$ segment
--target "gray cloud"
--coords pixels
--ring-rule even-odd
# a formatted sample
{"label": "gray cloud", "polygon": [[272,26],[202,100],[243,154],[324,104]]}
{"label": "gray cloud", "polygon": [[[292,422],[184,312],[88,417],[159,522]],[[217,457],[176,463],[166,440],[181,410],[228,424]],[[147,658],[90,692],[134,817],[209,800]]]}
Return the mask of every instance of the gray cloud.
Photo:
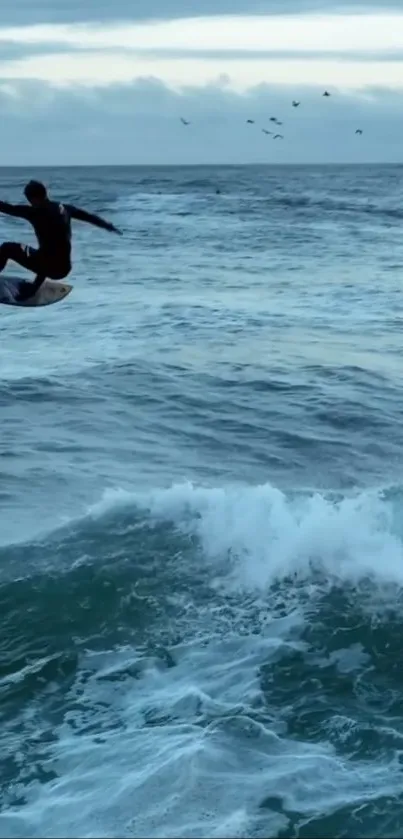
{"label": "gray cloud", "polygon": [[[215,59],[223,59],[227,61],[238,59],[257,61],[263,59],[301,59],[305,61],[311,59],[319,59],[363,62],[368,61],[403,61],[403,43],[401,50],[369,51],[371,50],[357,52],[348,50],[296,50],[278,50],[274,53],[270,50],[249,50],[246,46],[244,50],[197,49],[164,49],[159,51],[145,50],[144,53],[148,59],[184,59],[188,58]],[[56,41],[50,43],[40,44],[11,43],[1,44],[0,51],[0,60],[5,61],[11,61],[34,56],[45,56],[59,51],[63,52],[67,49],[64,44]],[[71,53],[91,54],[91,50],[87,53],[78,46],[68,46]],[[116,47],[102,47],[102,51],[106,56],[116,54]],[[133,51],[123,47],[119,47],[119,55],[133,55]],[[141,56],[142,50],[136,50],[135,54]]]}
{"label": "gray cloud", "polygon": [[378,8],[384,11],[388,8],[393,9],[401,9],[401,0],[389,0],[385,5],[379,0],[346,0],[342,3],[331,0],[193,0],[192,5],[184,0],[156,0],[152,3],[148,0],[93,0],[69,0],[69,2],[55,2],[55,0],[13,0],[12,4],[3,2],[4,7],[1,12],[1,25],[24,25],[38,23],[72,23],[82,21],[93,21],[125,19],[138,20],[163,18],[165,19],[216,14],[255,14],[259,13],[280,14],[313,10],[320,11],[343,10],[353,12],[359,9]]}
{"label": "gray cloud", "polygon": [[[144,79],[133,85],[115,86],[102,90],[75,90],[55,91],[43,84],[34,82],[18,83],[18,98],[11,97],[0,88],[0,105],[2,113],[2,165],[115,164],[215,163],[260,162],[277,163],[318,162],[403,162],[401,139],[401,116],[403,105],[403,93],[384,90],[367,91],[367,98],[336,95],[326,102],[317,90],[298,88],[301,107],[293,110],[291,103],[295,91],[286,87],[279,88],[260,85],[247,96],[239,96],[225,88],[225,81],[196,90],[188,89],[181,94],[174,93],[157,79]],[[272,129],[269,118],[272,114],[283,120],[284,141],[275,141],[262,133],[262,127]],[[181,114],[189,119],[192,124],[185,128],[180,122]],[[355,136],[355,128],[363,128],[363,137]],[[246,124],[248,118],[256,120],[254,125]]]}

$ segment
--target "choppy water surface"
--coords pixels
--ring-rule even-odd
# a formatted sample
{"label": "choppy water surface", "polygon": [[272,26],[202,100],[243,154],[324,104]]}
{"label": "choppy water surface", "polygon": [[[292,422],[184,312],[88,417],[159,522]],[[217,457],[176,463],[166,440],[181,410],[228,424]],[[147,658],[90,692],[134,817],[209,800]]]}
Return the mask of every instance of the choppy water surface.
{"label": "choppy water surface", "polygon": [[[1,837],[401,837],[403,828],[403,671],[401,661],[403,610],[403,342],[402,337],[403,199],[401,167],[50,169],[33,173],[49,183],[55,195],[106,216],[125,231],[122,239],[76,223],[74,291],[64,303],[35,311],[1,307],[0,615]],[[0,170],[1,195],[17,202],[31,171]],[[0,238],[33,242],[25,222],[0,218]]]}

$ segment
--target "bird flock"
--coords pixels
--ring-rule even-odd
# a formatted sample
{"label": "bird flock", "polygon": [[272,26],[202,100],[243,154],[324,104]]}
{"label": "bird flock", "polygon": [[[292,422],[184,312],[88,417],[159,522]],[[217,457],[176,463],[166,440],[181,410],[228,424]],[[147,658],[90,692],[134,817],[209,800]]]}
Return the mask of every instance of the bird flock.
{"label": "bird flock", "polygon": [[[283,140],[285,136],[281,133],[276,133],[275,131],[271,131],[264,127],[260,129],[266,136],[271,136],[273,140]],[[277,126],[281,126],[283,125],[282,121],[278,120],[276,116],[272,116],[268,119],[271,123]],[[184,126],[189,126],[191,122],[182,117],[179,118]],[[292,100],[292,107],[297,108],[301,105],[301,102],[296,100]],[[362,135],[364,131],[358,127],[355,131],[355,135]],[[248,118],[246,121],[247,124],[254,125],[256,120]],[[331,96],[331,95],[326,89],[321,96],[327,98]]]}

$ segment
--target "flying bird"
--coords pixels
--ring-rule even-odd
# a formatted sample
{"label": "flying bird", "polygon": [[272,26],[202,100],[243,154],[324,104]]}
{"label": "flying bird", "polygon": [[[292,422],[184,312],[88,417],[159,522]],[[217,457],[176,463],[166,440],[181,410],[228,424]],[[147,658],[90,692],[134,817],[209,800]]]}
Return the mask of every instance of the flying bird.
{"label": "flying bird", "polygon": [[283,125],[283,122],[278,120],[276,120],[276,125],[280,126]]}
{"label": "flying bird", "polygon": [[296,108],[297,107],[301,104],[299,103],[301,102],[294,100],[293,99],[292,106]]}
{"label": "flying bird", "polygon": [[361,135],[363,134],[363,130],[359,129],[358,128],[355,132],[355,134]]}
{"label": "flying bird", "polygon": [[275,117],[270,117],[270,121],[275,123],[277,122],[277,118]]}
{"label": "flying bird", "polygon": [[331,94],[327,91],[326,90],[323,94],[324,97],[330,97]]}
{"label": "flying bird", "polygon": [[284,136],[281,134],[275,134],[273,138],[274,140],[278,138],[280,139],[284,139]]}
{"label": "flying bird", "polygon": [[262,132],[267,135],[271,135],[273,133],[268,130],[264,128],[262,128]]}
{"label": "flying bird", "polygon": [[190,124],[190,122],[181,117],[180,118],[180,119],[182,123],[182,124],[186,126]]}
{"label": "flying bird", "polygon": [[249,124],[254,124],[255,121],[251,119],[247,119],[246,122]]}

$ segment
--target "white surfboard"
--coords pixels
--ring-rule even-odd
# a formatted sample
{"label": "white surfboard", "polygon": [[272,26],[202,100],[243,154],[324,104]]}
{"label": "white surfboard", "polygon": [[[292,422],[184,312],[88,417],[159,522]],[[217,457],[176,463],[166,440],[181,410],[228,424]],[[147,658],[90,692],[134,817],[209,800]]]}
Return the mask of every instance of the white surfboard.
{"label": "white surfboard", "polygon": [[71,291],[73,286],[63,281],[58,281],[46,279],[35,295],[26,300],[18,301],[17,297],[21,286],[25,284],[27,280],[14,276],[4,276],[0,275],[0,303],[3,304],[21,307],[33,307],[49,305],[60,301],[66,297]]}

